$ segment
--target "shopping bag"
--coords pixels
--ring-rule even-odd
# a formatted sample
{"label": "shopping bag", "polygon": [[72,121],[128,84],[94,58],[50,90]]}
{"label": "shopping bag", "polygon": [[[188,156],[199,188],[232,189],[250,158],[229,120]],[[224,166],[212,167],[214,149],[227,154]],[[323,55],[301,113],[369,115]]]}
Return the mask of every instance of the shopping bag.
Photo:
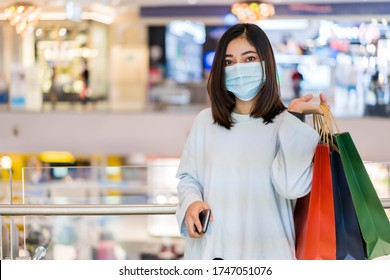
{"label": "shopping bag", "polygon": [[310,194],[298,200],[294,212],[296,239],[296,258],[310,260],[317,259],[332,260],[336,259],[336,237],[332,180],[330,160],[330,149],[327,124],[317,114],[314,118],[314,127],[320,134],[320,139],[315,152],[313,166],[312,188]]}
{"label": "shopping bag", "polygon": [[336,259],[336,238],[335,225],[334,206],[332,184],[332,179],[330,163],[330,152],[329,145],[319,144],[316,149],[313,166],[313,178],[308,213],[306,229],[306,236],[304,254],[303,253],[304,259],[317,259],[332,260]]}
{"label": "shopping bag", "polygon": [[366,170],[362,160],[349,133],[344,132],[335,135],[335,140],[339,150],[343,166],[354,206],[365,245],[366,258],[371,259],[385,255],[390,254],[390,223],[374,187]]}
{"label": "shopping bag", "polygon": [[336,232],[336,260],[351,260],[355,259],[362,260],[366,259],[365,254],[363,241],[351,195],[342,164],[340,155],[337,149],[334,149],[331,154],[331,164],[332,180],[335,216]]}
{"label": "shopping bag", "polygon": [[294,210],[294,219],[296,239],[296,258],[300,260],[304,259],[304,254],[306,234],[307,223],[308,211],[310,200],[310,194],[312,193],[308,193],[308,194],[298,199],[297,198],[296,204]]}

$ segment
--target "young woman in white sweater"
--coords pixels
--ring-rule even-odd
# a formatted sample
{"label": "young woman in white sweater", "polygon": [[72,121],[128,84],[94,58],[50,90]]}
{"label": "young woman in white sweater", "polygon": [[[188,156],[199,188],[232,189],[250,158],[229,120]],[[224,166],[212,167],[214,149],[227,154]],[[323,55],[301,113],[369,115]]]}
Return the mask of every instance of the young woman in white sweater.
{"label": "young woman in white sweater", "polygon": [[[237,24],[228,29],[221,38],[217,47],[208,83],[208,92],[211,102],[211,107],[200,112],[194,123],[183,151],[177,175],[180,180],[178,187],[179,205],[176,214],[181,232],[187,238],[184,259],[295,259],[295,239],[293,215],[294,200],[310,192],[312,175],[312,162],[319,135],[312,127],[301,120],[306,114],[323,113],[319,105],[311,103],[313,95],[306,95],[291,101],[287,109],[281,101],[276,73],[276,65],[271,45],[264,31],[255,24]],[[203,231],[198,213],[204,209],[211,209],[212,213],[211,220],[206,233],[197,233]],[[327,105],[325,96],[320,94],[320,102]]]}

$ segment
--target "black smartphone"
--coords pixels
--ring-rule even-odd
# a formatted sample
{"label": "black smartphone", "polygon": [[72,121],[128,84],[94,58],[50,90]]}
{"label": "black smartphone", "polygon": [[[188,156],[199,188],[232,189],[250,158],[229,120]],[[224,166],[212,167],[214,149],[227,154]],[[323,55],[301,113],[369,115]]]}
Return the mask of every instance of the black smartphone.
{"label": "black smartphone", "polygon": [[[202,227],[202,233],[205,233],[207,230],[210,219],[211,214],[211,210],[209,209],[204,209],[199,213],[199,217]],[[195,230],[199,233],[199,232],[195,226]]]}

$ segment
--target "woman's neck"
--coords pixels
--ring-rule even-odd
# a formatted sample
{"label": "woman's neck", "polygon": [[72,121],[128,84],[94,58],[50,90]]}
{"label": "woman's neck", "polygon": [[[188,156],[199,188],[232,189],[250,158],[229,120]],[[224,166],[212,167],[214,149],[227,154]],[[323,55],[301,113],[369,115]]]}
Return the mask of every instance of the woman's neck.
{"label": "woman's neck", "polygon": [[243,101],[236,98],[236,102],[235,107],[233,111],[238,114],[247,115],[249,115],[251,112],[253,104],[254,106],[254,102],[253,100],[247,101]]}

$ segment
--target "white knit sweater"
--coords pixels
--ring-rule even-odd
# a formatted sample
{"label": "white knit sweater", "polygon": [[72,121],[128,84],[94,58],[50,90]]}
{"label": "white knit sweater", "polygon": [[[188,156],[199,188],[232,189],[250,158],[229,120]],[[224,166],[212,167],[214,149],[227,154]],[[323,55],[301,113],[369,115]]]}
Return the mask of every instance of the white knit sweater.
{"label": "white knit sweater", "polygon": [[190,204],[198,200],[207,201],[213,214],[214,221],[210,223],[206,234],[200,239],[187,238],[185,253],[185,259],[212,259],[216,257],[227,259],[295,259],[295,239],[293,213],[295,199],[309,193],[312,176],[312,160],[319,137],[313,128],[286,111],[277,116],[272,123],[265,125],[262,119],[233,113],[233,117],[237,122],[230,131],[214,123],[210,109],[204,109],[197,117],[186,142],[177,175],[180,180],[178,187],[179,204],[176,215],[182,235],[189,236],[184,222],[185,212]]}

